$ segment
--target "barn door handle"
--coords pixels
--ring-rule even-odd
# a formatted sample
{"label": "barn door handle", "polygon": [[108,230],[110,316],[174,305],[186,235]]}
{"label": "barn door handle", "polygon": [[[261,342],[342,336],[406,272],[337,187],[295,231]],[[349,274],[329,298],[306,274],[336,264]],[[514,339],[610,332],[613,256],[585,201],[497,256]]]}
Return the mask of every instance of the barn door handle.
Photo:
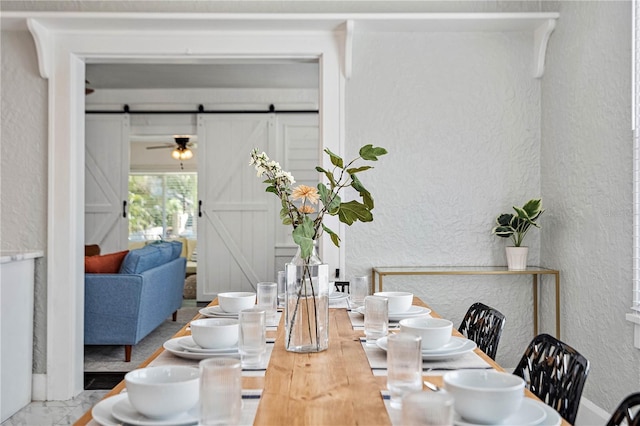
{"label": "barn door handle", "polygon": [[198,202],[198,217],[202,217],[202,202],[200,199]]}
{"label": "barn door handle", "polygon": [[126,209],[127,205],[127,201],[125,200],[124,199],[123,204],[122,217],[125,218],[127,217],[127,213]]}

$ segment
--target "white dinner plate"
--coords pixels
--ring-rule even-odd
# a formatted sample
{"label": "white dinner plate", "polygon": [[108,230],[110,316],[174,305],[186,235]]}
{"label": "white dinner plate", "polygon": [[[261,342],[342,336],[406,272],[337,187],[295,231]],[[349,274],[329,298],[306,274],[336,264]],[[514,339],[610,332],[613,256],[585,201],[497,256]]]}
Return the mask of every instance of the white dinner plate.
{"label": "white dinner plate", "polygon": [[211,349],[203,348],[196,343],[191,336],[183,336],[185,337],[178,338],[177,342],[180,347],[191,352],[204,353],[231,353],[238,352],[238,348],[237,344],[231,347],[225,348]]}
{"label": "white dinner plate", "polygon": [[216,306],[206,307],[199,310],[200,314],[206,317],[215,317],[234,318],[238,319],[238,313],[228,313],[223,311],[217,304]]}
{"label": "white dinner plate", "polygon": [[422,354],[438,354],[445,353],[460,349],[465,345],[468,339],[454,336],[452,336],[449,342],[441,347],[432,349],[422,349]]}
{"label": "white dinner plate", "polygon": [[199,408],[197,404],[190,410],[173,417],[165,419],[151,419],[138,412],[133,407],[125,393],[125,398],[115,403],[112,408],[112,415],[117,419],[127,424],[138,426],[175,426],[194,425],[198,423],[199,419]]}
{"label": "white dinner plate", "polygon": [[[515,413],[496,425],[523,426],[532,426],[539,425],[547,418],[547,411],[542,407],[540,402],[530,398],[524,398],[520,409]],[[461,417],[458,413],[454,413],[454,425],[459,426],[478,426],[479,423],[470,422]]]}
{"label": "white dinner plate", "polygon": [[189,359],[200,360],[208,358],[217,357],[226,357],[239,358],[239,352],[206,353],[201,353],[193,352],[186,350],[180,346],[177,341],[182,338],[181,337],[175,338],[166,341],[163,345],[164,349],[176,356],[183,358]]}
{"label": "white dinner plate", "polygon": [[[471,340],[463,338],[456,338],[459,339],[464,339],[465,341],[463,346],[456,349],[452,349],[450,350],[437,353],[422,353],[422,359],[426,361],[433,361],[444,360],[454,358],[460,356],[469,352],[473,351],[477,346],[475,342]],[[377,340],[376,343],[378,347],[386,351],[387,349],[387,338],[386,336]]]}
{"label": "white dinner plate", "polygon": [[411,318],[425,316],[430,314],[431,309],[419,306],[413,305],[410,309],[404,312],[398,313],[389,313],[389,321],[399,321],[405,318]]}
{"label": "white dinner plate", "polygon": [[562,419],[558,412],[554,409],[548,405],[543,402],[534,400],[538,404],[542,406],[545,411],[546,415],[545,419],[537,426],[558,426],[562,424]]}
{"label": "white dinner plate", "polygon": [[[404,312],[400,313],[389,313],[389,321],[399,321],[405,318],[412,318],[430,315],[431,309],[419,306],[412,305],[410,309]],[[364,305],[355,309],[355,313],[356,312],[364,316],[365,314],[365,310]]]}
{"label": "white dinner plate", "polygon": [[102,426],[121,426],[122,422],[118,420],[112,415],[112,411],[114,404],[118,402],[123,399],[127,399],[127,393],[122,393],[102,400],[97,403],[92,409],[91,413],[94,420]]}

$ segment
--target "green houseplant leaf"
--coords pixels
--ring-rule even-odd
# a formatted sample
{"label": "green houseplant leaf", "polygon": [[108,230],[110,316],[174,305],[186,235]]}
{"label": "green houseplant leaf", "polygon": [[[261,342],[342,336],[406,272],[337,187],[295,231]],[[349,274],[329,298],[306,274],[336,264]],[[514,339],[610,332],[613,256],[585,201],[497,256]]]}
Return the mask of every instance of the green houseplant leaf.
{"label": "green houseplant leaf", "polygon": [[350,225],[356,221],[359,220],[363,222],[369,222],[373,220],[373,216],[368,208],[363,204],[354,200],[349,202],[340,204],[340,209],[338,213],[339,220],[345,224]]}
{"label": "green houseplant leaf", "polygon": [[370,144],[360,147],[359,154],[364,160],[373,161],[377,161],[379,156],[383,155],[387,153],[386,149],[379,147],[374,147]]}
{"label": "green houseplant leaf", "polygon": [[541,199],[531,199],[522,207],[512,207],[517,214],[504,213],[499,215],[496,219],[496,226],[492,229],[492,233],[503,238],[511,238],[515,247],[521,246],[527,233],[532,226],[539,228],[541,227],[536,221],[544,211],[542,204]]}

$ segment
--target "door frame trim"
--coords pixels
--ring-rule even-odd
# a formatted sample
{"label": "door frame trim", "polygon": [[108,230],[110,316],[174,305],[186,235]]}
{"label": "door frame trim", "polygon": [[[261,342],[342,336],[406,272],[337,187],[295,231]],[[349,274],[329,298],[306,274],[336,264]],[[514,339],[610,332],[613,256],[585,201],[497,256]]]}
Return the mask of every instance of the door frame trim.
{"label": "door frame trim", "polygon": [[[343,26],[317,29],[313,31],[292,27],[276,29],[264,24],[273,17],[253,15],[245,20],[239,19],[240,27],[211,30],[215,25],[206,25],[207,16],[195,14],[165,14],[165,21],[151,19],[138,26],[122,27],[122,14],[76,15],[71,19],[65,13],[49,15],[45,18],[28,18],[27,23],[36,44],[41,75],[49,80],[48,157],[47,327],[46,372],[45,389],[34,389],[34,393],[45,396],[46,400],[68,400],[83,391],[84,277],[83,265],[84,225],[84,84],[86,63],[116,63],[141,61],[166,63],[226,58],[318,58],[320,68],[319,97],[320,145],[344,156],[344,89],[345,85],[344,62],[345,35]],[[326,224],[340,235],[343,244],[340,249],[335,248],[326,235],[321,243],[321,256],[328,263],[344,268],[344,227],[335,217],[329,217]],[[195,19],[201,24],[193,27],[186,25]],[[323,157],[323,167],[330,167],[329,160]],[[179,25],[166,25],[166,19],[170,19]]]}

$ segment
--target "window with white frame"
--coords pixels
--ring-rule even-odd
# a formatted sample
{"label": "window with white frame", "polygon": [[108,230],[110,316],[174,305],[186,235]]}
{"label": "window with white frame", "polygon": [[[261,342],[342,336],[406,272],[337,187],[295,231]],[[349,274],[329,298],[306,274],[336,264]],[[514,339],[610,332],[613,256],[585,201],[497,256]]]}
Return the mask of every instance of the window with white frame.
{"label": "window with white frame", "polygon": [[140,241],[166,239],[181,237],[195,238],[197,229],[197,173],[155,173],[153,174],[130,174],[129,179],[129,241]]}

